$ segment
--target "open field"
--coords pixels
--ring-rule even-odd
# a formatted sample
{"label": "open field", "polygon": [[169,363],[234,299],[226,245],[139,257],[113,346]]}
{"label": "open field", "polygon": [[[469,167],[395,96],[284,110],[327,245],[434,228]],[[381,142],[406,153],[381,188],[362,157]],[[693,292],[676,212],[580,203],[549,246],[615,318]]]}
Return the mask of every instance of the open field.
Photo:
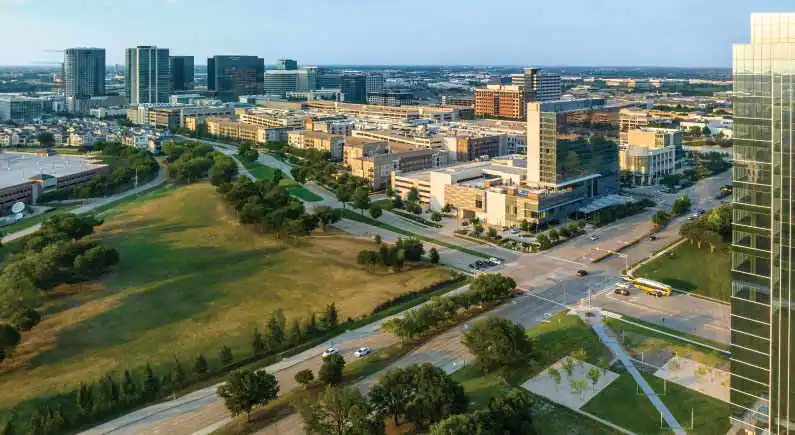
{"label": "open field", "polygon": [[[303,200],[311,202],[318,202],[324,199],[308,190],[288,177],[286,176],[280,181],[279,185],[291,194],[291,195]],[[258,179],[272,179],[276,170],[277,169],[256,162],[244,164],[245,168],[255,177]]]}
{"label": "open field", "polygon": [[[656,434],[665,432],[660,429],[660,414],[652,404],[642,394],[630,374],[625,373],[601,392],[584,406],[583,410],[593,414],[639,434]],[[670,382],[665,387],[663,380],[651,375],[644,376],[656,393],[661,394],[661,399],[677,420],[688,433],[704,435],[724,435],[729,429],[729,404]],[[691,431],[691,409],[694,423]]]}
{"label": "open field", "polygon": [[686,242],[672,250],[673,256],[663,255],[643,265],[635,272],[636,276],[645,277],[663,282],[681,290],[688,291],[728,302],[731,292],[731,257],[728,249],[721,249],[711,253],[708,247],[704,246],[700,249],[695,245]]}
{"label": "open field", "polygon": [[185,365],[202,351],[214,366],[220,346],[229,346],[237,359],[250,353],[249,338],[254,326],[263,327],[269,313],[281,308],[288,320],[305,317],[310,311],[320,311],[330,302],[335,302],[342,318],[368,315],[377,304],[396,296],[449,278],[449,270],[425,266],[397,274],[385,272],[369,273],[355,265],[356,253],[372,244],[338,233],[326,233],[286,244],[240,226],[209,184],[197,184],[174,190],[158,191],[127,203],[111,213],[95,238],[118,250],[122,260],[114,273],[99,282],[59,287],[46,302],[43,322],[25,335],[14,357],[0,365],[0,408],[7,408],[21,402],[75,389],[81,381],[94,380],[109,372],[140,368],[149,361],[154,368],[172,364],[176,355]]}

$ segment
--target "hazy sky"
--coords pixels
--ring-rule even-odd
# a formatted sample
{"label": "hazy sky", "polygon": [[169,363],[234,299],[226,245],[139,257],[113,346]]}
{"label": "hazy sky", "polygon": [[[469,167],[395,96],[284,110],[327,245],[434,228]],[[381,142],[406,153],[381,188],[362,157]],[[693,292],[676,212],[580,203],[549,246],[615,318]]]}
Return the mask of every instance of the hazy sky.
{"label": "hazy sky", "polygon": [[251,54],[263,57],[269,65],[280,57],[291,57],[303,64],[425,64],[595,65],[730,66],[730,46],[736,42],[748,42],[749,12],[795,11],[794,0],[505,0],[479,1],[471,0],[0,0],[0,65],[62,60],[62,55],[46,51],[78,46],[106,47],[108,63],[123,63],[123,48],[139,45],[153,45],[170,48],[172,54],[195,55],[197,64],[204,64],[210,54]]}

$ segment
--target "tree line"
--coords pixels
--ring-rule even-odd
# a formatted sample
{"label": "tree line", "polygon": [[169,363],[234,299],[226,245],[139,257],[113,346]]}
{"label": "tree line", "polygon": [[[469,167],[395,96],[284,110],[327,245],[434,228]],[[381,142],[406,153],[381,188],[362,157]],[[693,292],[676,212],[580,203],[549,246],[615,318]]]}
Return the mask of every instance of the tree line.
{"label": "tree line", "polygon": [[199,142],[185,142],[169,141],[162,146],[162,151],[165,155],[168,163],[168,174],[171,179],[182,182],[191,183],[209,176],[211,183],[217,186],[232,181],[238,174],[237,164],[232,158],[214,150],[212,146]]}
{"label": "tree line", "polygon": [[705,244],[709,246],[711,252],[722,247],[730,241],[731,236],[732,208],[728,205],[723,205],[709,211],[698,220],[684,224],[680,229],[680,235],[688,239],[691,244],[695,244],[700,248]]}
{"label": "tree line", "polygon": [[430,303],[422,305],[400,317],[396,317],[383,323],[384,330],[393,334],[405,342],[412,340],[419,335],[445,322],[452,321],[460,310],[468,310],[473,306],[480,304],[502,301],[509,297],[511,290],[515,288],[516,284],[514,280],[499,274],[480,274],[472,281],[468,290],[454,295],[433,298]]}
{"label": "tree line", "polygon": [[159,169],[159,164],[150,152],[114,142],[97,142],[92,149],[108,156],[122,157],[126,159],[126,167],[111,167],[110,173],[106,175],[96,175],[87,185],[66,189],[58,189],[53,192],[43,194],[39,201],[43,202],[76,198],[86,198],[103,196],[118,192],[121,188],[131,185],[137,177],[139,184],[145,183],[154,178]]}
{"label": "tree line", "polygon": [[[406,239],[398,238],[394,245],[382,244],[379,235],[376,240],[378,246],[378,250],[361,250],[357,256],[357,264],[365,266],[372,272],[378,266],[385,269],[390,268],[395,272],[401,271],[404,267],[406,261],[416,262],[420,262],[425,252],[422,242],[417,239],[413,238]],[[431,262],[438,263],[439,259],[438,251],[434,248],[431,249]]]}

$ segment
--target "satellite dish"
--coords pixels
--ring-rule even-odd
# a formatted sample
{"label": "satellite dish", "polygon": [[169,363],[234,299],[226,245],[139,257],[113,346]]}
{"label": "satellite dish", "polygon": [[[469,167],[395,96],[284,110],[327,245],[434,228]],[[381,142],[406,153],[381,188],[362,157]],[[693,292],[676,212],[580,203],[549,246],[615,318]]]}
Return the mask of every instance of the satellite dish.
{"label": "satellite dish", "polygon": [[17,202],[12,205],[11,211],[16,214],[22,213],[23,212],[25,208],[25,204],[22,202]]}
{"label": "satellite dish", "polygon": [[20,212],[21,213],[16,213],[15,216],[14,215],[16,221],[23,219],[24,215],[24,214]]}

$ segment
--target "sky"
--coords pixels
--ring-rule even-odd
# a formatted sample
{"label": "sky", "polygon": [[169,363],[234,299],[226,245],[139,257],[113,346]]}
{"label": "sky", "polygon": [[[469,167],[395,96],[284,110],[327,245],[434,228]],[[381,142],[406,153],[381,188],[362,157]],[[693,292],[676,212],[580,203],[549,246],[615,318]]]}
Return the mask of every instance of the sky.
{"label": "sky", "polygon": [[153,45],[170,49],[173,55],[195,55],[197,64],[205,64],[207,57],[217,54],[259,55],[269,64],[282,57],[297,59],[301,64],[418,65],[462,64],[467,65],[730,67],[732,43],[748,42],[750,12],[795,12],[794,0],[495,0],[489,1],[461,0],[0,0],[0,66],[62,61],[62,54],[52,51],[70,47],[88,46],[105,48],[108,64],[122,64],[126,47]]}

